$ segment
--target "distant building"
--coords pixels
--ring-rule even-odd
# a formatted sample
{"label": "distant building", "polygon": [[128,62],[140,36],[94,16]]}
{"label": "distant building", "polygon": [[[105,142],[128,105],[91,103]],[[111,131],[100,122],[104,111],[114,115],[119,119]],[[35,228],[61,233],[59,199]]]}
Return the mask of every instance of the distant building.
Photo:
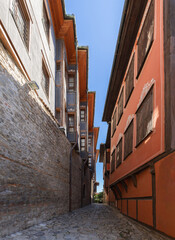
{"label": "distant building", "polygon": [[108,133],[105,144],[101,144],[100,151],[100,160],[104,165],[104,188],[106,200],[109,204],[114,205],[124,214],[172,237],[175,237],[174,219],[175,211],[175,180],[174,176],[175,170],[175,141],[174,134],[175,124],[174,119],[175,97],[174,93],[175,57],[174,45],[175,33],[174,29],[175,14],[175,6],[174,1],[168,0],[146,0],[142,1],[136,0],[126,0],[112,68],[103,117],[103,121],[108,122]]}

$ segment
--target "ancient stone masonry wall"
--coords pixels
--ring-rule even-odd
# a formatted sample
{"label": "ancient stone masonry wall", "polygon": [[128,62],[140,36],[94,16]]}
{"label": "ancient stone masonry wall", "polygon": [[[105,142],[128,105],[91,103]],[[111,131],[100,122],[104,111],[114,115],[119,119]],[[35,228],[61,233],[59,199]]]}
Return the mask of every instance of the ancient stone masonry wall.
{"label": "ancient stone masonry wall", "polygon": [[[34,91],[30,91],[29,87],[25,84],[26,80],[13,61],[13,60],[0,42],[0,236],[6,235],[19,230],[66,212],[69,210],[69,159],[71,146],[64,134],[60,131],[56,122],[51,118],[42,104],[38,99]],[[76,185],[78,188],[73,190],[73,205],[75,209],[80,206],[81,183],[78,179],[74,179],[75,182],[78,181]],[[80,173],[79,167],[74,166],[75,176],[77,171]],[[75,200],[78,194],[77,203]]]}

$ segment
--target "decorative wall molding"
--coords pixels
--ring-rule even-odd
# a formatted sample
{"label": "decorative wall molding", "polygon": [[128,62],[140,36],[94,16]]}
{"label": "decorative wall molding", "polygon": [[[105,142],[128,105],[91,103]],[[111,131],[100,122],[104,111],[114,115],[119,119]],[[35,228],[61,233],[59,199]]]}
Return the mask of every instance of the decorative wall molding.
{"label": "decorative wall molding", "polygon": [[135,115],[133,114],[131,115],[129,115],[127,120],[126,125],[124,131],[125,132],[129,126],[131,122],[134,118]]}

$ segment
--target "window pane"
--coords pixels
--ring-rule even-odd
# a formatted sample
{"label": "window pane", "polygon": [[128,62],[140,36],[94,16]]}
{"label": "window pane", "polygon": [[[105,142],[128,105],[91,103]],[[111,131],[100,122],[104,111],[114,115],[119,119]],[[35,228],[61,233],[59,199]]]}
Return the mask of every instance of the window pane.
{"label": "window pane", "polygon": [[48,98],[49,96],[49,76],[46,69],[44,65],[44,64],[43,62],[42,71],[42,80],[41,84],[47,96]]}
{"label": "window pane", "polygon": [[43,1],[43,19],[42,20],[45,32],[48,39],[49,39],[49,29],[50,25],[49,20],[47,13],[46,7]]}
{"label": "window pane", "polygon": [[85,110],[80,110],[80,121],[85,121]]}
{"label": "window pane", "polygon": [[115,149],[112,154],[111,167],[111,173],[113,173],[115,169]]}
{"label": "window pane", "polygon": [[68,80],[68,90],[70,91],[74,91],[75,90],[75,86],[74,77],[69,77]]}

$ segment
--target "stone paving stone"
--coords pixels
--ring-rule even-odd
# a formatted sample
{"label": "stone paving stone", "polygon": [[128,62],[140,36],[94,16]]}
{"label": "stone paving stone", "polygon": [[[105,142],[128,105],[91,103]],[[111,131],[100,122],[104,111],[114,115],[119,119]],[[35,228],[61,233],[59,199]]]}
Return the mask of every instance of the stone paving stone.
{"label": "stone paving stone", "polygon": [[43,223],[34,226],[1,239],[2,240],[168,240],[169,238],[161,235],[158,233],[135,222],[122,215],[115,209],[109,206],[100,204],[92,204],[92,205],[79,209],[67,214],[58,217]]}

